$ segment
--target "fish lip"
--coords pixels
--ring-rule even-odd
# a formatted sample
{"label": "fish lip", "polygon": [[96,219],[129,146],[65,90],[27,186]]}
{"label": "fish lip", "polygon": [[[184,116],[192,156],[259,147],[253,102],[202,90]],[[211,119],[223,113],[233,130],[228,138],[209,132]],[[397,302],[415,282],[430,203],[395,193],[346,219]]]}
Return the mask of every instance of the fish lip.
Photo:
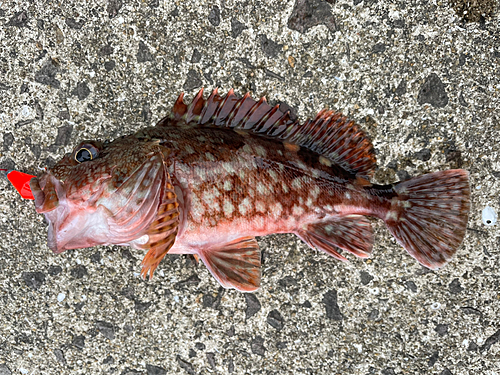
{"label": "fish lip", "polygon": [[30,186],[34,199],[36,212],[45,214],[50,212],[66,201],[66,189],[64,185],[64,182],[58,179],[49,171],[43,174],[39,177],[30,180]]}
{"label": "fish lip", "polygon": [[45,194],[43,190],[41,189],[40,184],[40,180],[38,177],[34,177],[29,181],[30,188],[34,198],[35,207],[37,211],[41,209],[45,200]]}
{"label": "fish lip", "polygon": [[[30,182],[30,188],[34,197],[35,208],[37,212],[43,214],[48,224],[48,229],[47,244],[54,254],[59,254],[66,251],[65,244],[58,244],[58,233],[61,220],[63,220],[67,211],[63,208],[66,204],[66,194],[63,186],[63,182],[57,179],[49,170],[40,176],[33,178]],[[46,201],[51,198],[53,201]],[[54,200],[54,192],[56,197]]]}

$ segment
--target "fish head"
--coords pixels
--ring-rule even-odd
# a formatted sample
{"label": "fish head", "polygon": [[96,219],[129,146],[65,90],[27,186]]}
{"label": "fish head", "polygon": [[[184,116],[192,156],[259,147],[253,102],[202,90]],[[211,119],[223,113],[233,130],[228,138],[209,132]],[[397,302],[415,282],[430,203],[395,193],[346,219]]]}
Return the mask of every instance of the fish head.
{"label": "fish head", "polygon": [[108,244],[132,245],[144,243],[148,239],[143,235],[155,216],[160,199],[162,182],[166,173],[165,168],[165,155],[169,153],[156,140],[142,141],[131,135],[111,142],[83,141],[68,154],[37,178],[31,179],[30,186],[34,197],[36,212],[44,214],[48,224],[48,245],[56,254],[66,250]]}

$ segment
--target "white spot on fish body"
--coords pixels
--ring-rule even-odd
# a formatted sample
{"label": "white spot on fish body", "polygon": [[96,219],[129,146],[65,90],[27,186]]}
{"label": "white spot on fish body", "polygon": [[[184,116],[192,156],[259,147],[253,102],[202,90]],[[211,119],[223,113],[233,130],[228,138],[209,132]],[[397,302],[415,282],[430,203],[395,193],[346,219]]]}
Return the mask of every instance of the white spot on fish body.
{"label": "white spot on fish body", "polygon": [[320,189],[316,184],[310,192],[313,198],[317,198],[320,192]]}
{"label": "white spot on fish body", "polygon": [[278,175],[275,171],[271,169],[271,170],[268,171],[268,173],[272,180],[277,181],[278,179]]}
{"label": "white spot on fish body", "polygon": [[223,208],[225,216],[229,218],[230,217],[232,216],[234,209],[234,207],[232,203],[229,199],[226,199],[224,202],[224,204]]}
{"label": "white spot on fish body", "polygon": [[207,152],[206,151],[205,156],[208,161],[214,162],[216,159],[211,153]]}
{"label": "white spot on fish body", "polygon": [[194,221],[198,222],[202,222],[201,221],[205,212],[205,208],[203,204],[200,201],[197,196],[193,195],[191,198],[191,213]]}
{"label": "white spot on fish body", "polygon": [[386,221],[391,220],[398,221],[398,216],[396,211],[389,210],[386,215],[385,220]]}
{"label": "white spot on fish body", "polygon": [[292,209],[292,214],[295,216],[300,216],[304,213],[304,209],[300,206],[294,205]]}
{"label": "white spot on fish body", "polygon": [[320,155],[319,160],[322,165],[328,166],[326,167],[331,167],[332,163],[331,161],[323,156],[321,156]]}
{"label": "white spot on fish body", "polygon": [[284,193],[288,193],[289,191],[289,189],[286,183],[284,181],[282,184],[282,188]]}
{"label": "white spot on fish body", "polygon": [[185,145],[185,150],[190,154],[196,153],[195,152],[195,150],[191,147],[193,146],[188,145],[186,147]]}
{"label": "white spot on fish body", "polygon": [[227,180],[225,180],[224,183],[224,190],[228,191],[232,189],[232,185],[231,181]]}
{"label": "white spot on fish body", "polygon": [[249,198],[247,197],[239,204],[238,209],[241,215],[246,215],[248,211],[249,211],[251,207],[251,203]]}
{"label": "white spot on fish body", "polygon": [[298,167],[299,168],[303,170],[307,170],[308,169],[307,165],[300,161],[297,161],[296,163]]}
{"label": "white spot on fish body", "polygon": [[230,174],[234,174],[236,172],[234,168],[233,163],[229,162],[224,162],[223,164],[222,162],[222,167],[226,172]]}
{"label": "white spot on fish body", "polygon": [[186,231],[191,232],[197,230],[197,227],[196,222],[201,222],[201,220],[195,221],[194,222],[194,218],[193,217],[193,221],[188,220]]}
{"label": "white spot on fish body", "polygon": [[246,144],[242,147],[242,151],[246,153],[253,153],[252,147],[248,144]]}
{"label": "white spot on fish body", "polygon": [[196,167],[195,170],[195,175],[203,181],[205,181],[207,178],[206,172],[207,172],[205,168],[203,167]]}
{"label": "white spot on fish body", "polygon": [[292,182],[292,187],[296,190],[297,190],[301,189],[302,185],[302,182],[300,176],[299,178],[295,178]]}
{"label": "white spot on fish body", "polygon": [[255,204],[256,211],[258,212],[265,213],[266,211],[266,207],[265,203],[261,201],[257,201]]}
{"label": "white spot on fish body", "polygon": [[271,192],[270,191],[262,182],[258,182],[257,185],[257,190],[258,194],[263,195],[267,195]]}
{"label": "white spot on fish body", "polygon": [[345,198],[348,200],[352,199],[351,198],[351,194],[349,192],[345,192]]}
{"label": "white spot on fish body", "polygon": [[276,219],[280,218],[283,210],[283,208],[280,202],[278,202],[276,203],[270,207],[270,209],[272,216]]}
{"label": "white spot on fish body", "polygon": [[218,210],[219,208],[219,203],[216,199],[220,194],[218,190],[219,189],[214,188],[210,190],[208,190],[208,189],[203,192],[202,199],[205,204],[211,209]]}
{"label": "white spot on fish body", "polygon": [[254,147],[254,149],[256,154],[261,157],[265,157],[267,154],[267,153],[266,149],[262,146],[258,146],[260,145]]}
{"label": "white spot on fish body", "polygon": [[175,163],[175,168],[178,172],[180,170],[182,172],[186,174],[190,172],[191,170],[191,169],[187,164],[183,163]]}
{"label": "white spot on fish body", "polygon": [[313,199],[310,197],[309,196],[306,202],[306,206],[310,208],[312,207],[313,203]]}

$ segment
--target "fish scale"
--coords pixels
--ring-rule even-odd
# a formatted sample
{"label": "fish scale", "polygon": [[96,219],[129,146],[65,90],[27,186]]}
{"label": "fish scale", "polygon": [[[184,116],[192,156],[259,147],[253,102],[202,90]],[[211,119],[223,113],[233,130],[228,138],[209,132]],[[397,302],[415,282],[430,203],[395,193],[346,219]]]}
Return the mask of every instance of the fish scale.
{"label": "fish scale", "polygon": [[[140,270],[143,277],[151,277],[166,254],[192,254],[199,257],[223,287],[253,292],[260,286],[261,274],[259,246],[254,237],[275,233],[294,233],[312,248],[323,251],[337,259],[345,261],[347,252],[363,259],[371,254],[374,237],[369,216],[381,219],[399,243],[420,263],[432,269],[440,268],[448,262],[458,249],[464,237],[468,218],[470,193],[467,170],[451,170],[432,173],[391,185],[374,185],[369,180],[377,166],[372,143],[356,123],[336,111],[324,110],[302,124],[276,106],[269,106],[265,99],[255,100],[247,94],[238,99],[232,89],[222,98],[215,89],[206,100],[202,89],[188,105],[184,103],[184,94],[180,95],[171,112],[156,125],[109,142],[84,141],[55,165],[30,183],[37,211],[44,214],[49,222],[49,247],[58,253],[68,249],[105,244],[127,245],[147,251]],[[92,160],[79,161],[76,156],[81,149],[91,150]]]}

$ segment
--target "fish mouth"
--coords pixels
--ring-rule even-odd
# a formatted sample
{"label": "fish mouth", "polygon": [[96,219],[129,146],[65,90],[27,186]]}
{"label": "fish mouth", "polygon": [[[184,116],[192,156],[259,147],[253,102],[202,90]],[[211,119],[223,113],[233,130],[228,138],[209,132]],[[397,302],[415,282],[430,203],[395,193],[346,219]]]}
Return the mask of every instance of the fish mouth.
{"label": "fish mouth", "polygon": [[56,225],[58,217],[62,216],[57,212],[60,205],[60,201],[65,199],[65,195],[63,189],[63,183],[57,179],[48,171],[38,178],[33,178],[30,182],[30,187],[33,194],[36,212],[44,215],[48,224],[48,246],[53,252],[57,254],[61,253],[65,250],[64,246],[58,246]]}
{"label": "fish mouth", "polygon": [[52,173],[48,172],[43,174],[40,178],[33,178],[30,182],[30,187],[33,194],[37,213],[46,213],[55,209],[59,206],[60,200],[65,200],[66,195],[63,182],[58,180]]}
{"label": "fish mouth", "polygon": [[94,209],[87,207],[84,209],[74,202],[67,198],[64,184],[49,172],[38,178],[33,178],[30,182],[30,187],[33,193],[36,211],[44,215],[48,224],[48,246],[56,255],[70,249],[84,248],[107,243],[107,238],[105,234],[108,232],[107,216],[109,216],[105,207],[101,207]]}

